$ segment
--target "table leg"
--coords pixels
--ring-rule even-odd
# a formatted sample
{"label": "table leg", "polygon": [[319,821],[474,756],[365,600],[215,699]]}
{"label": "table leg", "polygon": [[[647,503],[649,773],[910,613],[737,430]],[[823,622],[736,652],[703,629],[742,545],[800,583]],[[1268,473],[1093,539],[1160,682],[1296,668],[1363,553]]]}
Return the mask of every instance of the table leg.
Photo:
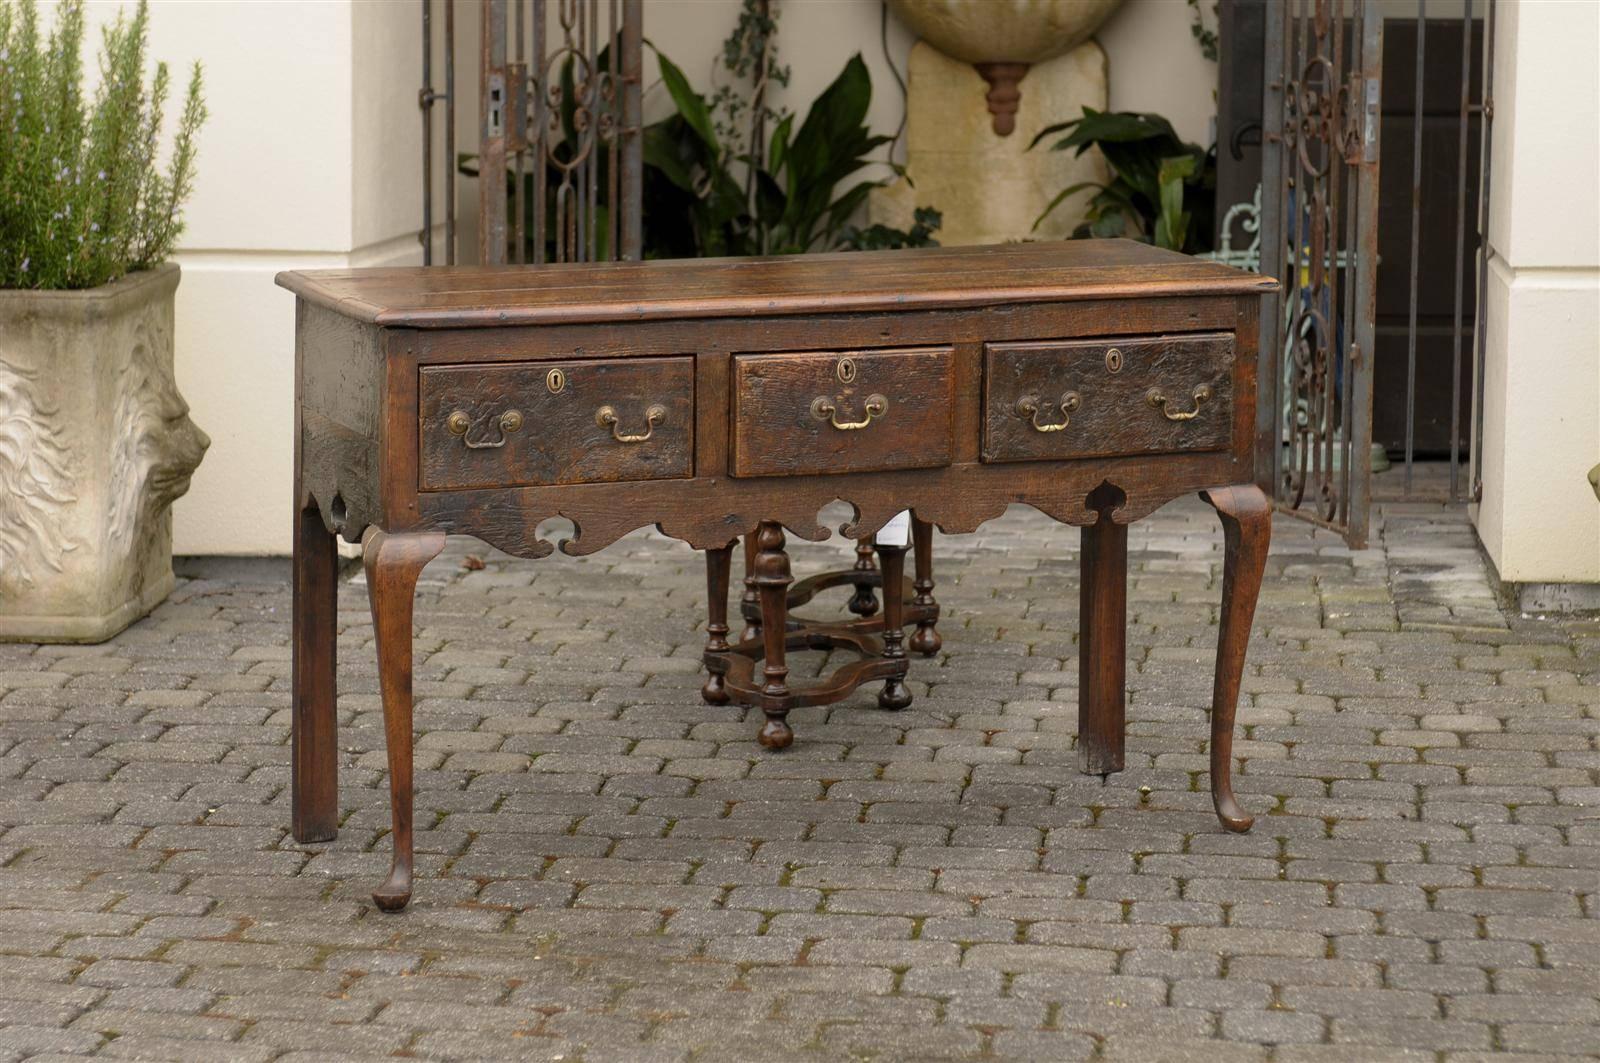
{"label": "table leg", "polygon": [[1124,770],[1125,764],[1125,671],[1126,641],[1127,525],[1113,522],[1110,508],[1102,509],[1096,523],[1082,528],[1080,563],[1079,702],[1079,759],[1081,772],[1103,775]]}
{"label": "table leg", "polygon": [[363,537],[364,562],[374,626],[384,718],[392,820],[392,867],[386,880],[372,895],[378,908],[395,912],[405,907],[411,897],[413,866],[413,614],[415,585],[424,566],[441,552],[446,542],[443,533],[390,534],[372,526]]}
{"label": "table leg", "polygon": [[[754,578],[757,550],[757,535],[751,534],[743,537],[744,571],[743,583],[744,587],[741,603],[741,615],[749,616],[747,606],[759,606],[759,596]],[[747,641],[760,636],[760,627],[747,619],[740,636],[740,641]]]}
{"label": "table leg", "polygon": [[[728,600],[733,542],[724,547],[706,550],[708,602],[708,615],[706,653],[725,652],[729,649]],[[709,675],[702,689],[702,697],[707,703],[717,705],[727,704],[730,699],[723,675],[714,672]]]}
{"label": "table leg", "polygon": [[[914,580],[913,587],[916,592],[914,602],[917,606],[930,608],[937,605],[932,592],[935,586],[933,575],[932,550],[933,526],[931,522],[912,517],[912,532],[914,551]],[[910,649],[926,657],[930,657],[938,653],[942,645],[942,639],[936,629],[937,619],[929,619],[920,622],[909,643]]]}
{"label": "table leg", "polygon": [[[761,522],[755,537],[756,552],[752,568],[754,585],[760,599],[761,631],[764,643],[762,695],[771,699],[788,699],[786,651],[788,589],[793,582],[789,560],[785,552],[785,537],[781,525],[775,522]],[[762,745],[772,749],[786,748],[793,742],[793,733],[786,721],[788,709],[784,708],[764,708],[766,719],[758,738]]]}
{"label": "table leg", "polygon": [[[874,584],[870,581],[854,584],[855,592],[847,606],[850,612],[862,617],[867,617],[877,613],[879,606],[874,590]],[[856,542],[856,561],[853,567],[854,572],[871,574],[876,571],[873,542],[870,537]]]}
{"label": "table leg", "polygon": [[1200,496],[1219,513],[1225,536],[1223,584],[1211,720],[1210,771],[1214,807],[1225,829],[1240,833],[1250,828],[1254,820],[1240,807],[1233,792],[1231,778],[1233,731],[1240,684],[1255,608],[1262,580],[1271,534],[1271,505],[1261,490],[1253,485],[1239,485],[1203,491]]}
{"label": "table leg", "polygon": [[[886,660],[904,661],[906,657],[903,624],[903,600],[905,547],[880,544],[876,547],[883,579],[883,605],[884,609],[883,656]],[[904,683],[903,673],[886,679],[878,699],[880,707],[893,710],[904,709],[912,703],[913,696]]]}
{"label": "table leg", "polygon": [[337,599],[338,559],[335,535],[326,529],[316,504],[297,512],[293,540],[292,587],[291,772],[292,828],[294,839],[303,843],[330,841],[336,836],[338,819],[338,783],[336,693]]}

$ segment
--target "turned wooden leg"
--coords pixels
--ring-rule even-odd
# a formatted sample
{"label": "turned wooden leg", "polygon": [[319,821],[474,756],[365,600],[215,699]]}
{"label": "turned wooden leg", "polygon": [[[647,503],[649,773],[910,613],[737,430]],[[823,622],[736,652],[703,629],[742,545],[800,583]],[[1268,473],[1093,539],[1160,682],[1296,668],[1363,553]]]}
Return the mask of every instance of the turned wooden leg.
{"label": "turned wooden leg", "polygon": [[[859,616],[866,617],[875,614],[879,607],[871,580],[854,584],[855,593],[848,603],[847,607],[849,611]],[[856,560],[852,570],[858,573],[873,573],[877,570],[874,559],[874,548],[871,538],[858,540],[856,547]]]}
{"label": "turned wooden leg", "polygon": [[1257,599],[1263,576],[1271,535],[1271,505],[1261,490],[1252,484],[1201,491],[1201,498],[1215,508],[1222,522],[1225,539],[1224,573],[1211,721],[1210,770],[1214,807],[1225,829],[1240,833],[1249,829],[1254,821],[1238,804],[1231,785],[1233,731],[1239,690]]}
{"label": "turned wooden leg", "polygon": [[1127,525],[1114,523],[1109,507],[1100,511],[1098,522],[1082,529],[1080,560],[1079,697],[1079,732],[1078,743],[1080,771],[1103,775],[1125,769],[1125,665],[1126,643]]}
{"label": "turned wooden leg", "polygon": [[335,535],[325,528],[318,508],[314,504],[297,512],[293,537],[292,598],[291,764],[292,832],[296,840],[303,843],[330,841],[336,836],[338,819],[338,765],[336,701],[337,592],[338,560]]}
{"label": "turned wooden leg", "polygon": [[[905,661],[903,618],[903,600],[905,547],[879,544],[876,548],[883,580],[884,625],[883,632],[883,657],[888,660]],[[886,679],[878,698],[880,707],[892,710],[904,709],[911,704],[913,697],[901,674]]]}
{"label": "turned wooden leg", "polygon": [[[912,517],[912,531],[914,550],[914,604],[923,608],[933,608],[937,604],[932,592],[935,586],[933,576],[932,547],[933,523]],[[936,630],[937,619],[927,619],[919,622],[916,630],[909,642],[910,649],[926,657],[930,657],[938,653],[942,645],[942,639]]]}
{"label": "turned wooden leg", "polygon": [[[761,522],[756,537],[756,556],[752,568],[755,587],[759,595],[761,615],[761,632],[764,642],[762,694],[773,699],[787,698],[789,694],[785,650],[788,590],[793,581],[789,560],[785,552],[785,538],[781,525],[775,522]],[[768,749],[787,748],[793,741],[793,733],[786,721],[787,707],[779,709],[765,708],[766,720],[759,734],[759,742]]]}
{"label": "turned wooden leg", "polygon": [[[730,630],[727,615],[733,542],[724,547],[706,550],[708,602],[708,616],[706,652],[726,652],[729,648],[728,635]],[[723,675],[714,672],[709,674],[702,690],[702,697],[708,703],[718,705],[727,704],[730,699]]]}
{"label": "turned wooden leg", "polygon": [[443,533],[389,534],[373,526],[363,536],[364,561],[373,620],[383,707],[392,819],[392,867],[386,880],[372,895],[378,908],[395,912],[405,907],[412,893],[413,857],[413,612],[415,584],[424,566],[441,552],[446,542]]}
{"label": "turned wooden leg", "polygon": [[740,641],[747,641],[760,636],[760,626],[747,619],[753,608],[759,608],[760,599],[754,577],[757,552],[757,535],[751,534],[743,538],[744,567],[743,590],[740,613],[747,618],[740,636]]}

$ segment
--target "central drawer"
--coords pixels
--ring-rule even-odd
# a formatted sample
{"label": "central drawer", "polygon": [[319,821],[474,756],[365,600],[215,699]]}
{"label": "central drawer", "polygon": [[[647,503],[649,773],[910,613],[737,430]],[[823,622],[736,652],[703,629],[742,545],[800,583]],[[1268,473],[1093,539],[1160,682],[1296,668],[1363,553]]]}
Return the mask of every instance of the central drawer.
{"label": "central drawer", "polygon": [[419,370],[419,488],[424,491],[498,487],[554,485],[685,478],[692,474],[694,388],[692,356],[674,356],[489,365],[429,366]]}
{"label": "central drawer", "polygon": [[953,360],[951,347],[906,348],[735,355],[733,360],[731,475],[738,477],[776,476],[899,470],[950,465],[952,452]]}

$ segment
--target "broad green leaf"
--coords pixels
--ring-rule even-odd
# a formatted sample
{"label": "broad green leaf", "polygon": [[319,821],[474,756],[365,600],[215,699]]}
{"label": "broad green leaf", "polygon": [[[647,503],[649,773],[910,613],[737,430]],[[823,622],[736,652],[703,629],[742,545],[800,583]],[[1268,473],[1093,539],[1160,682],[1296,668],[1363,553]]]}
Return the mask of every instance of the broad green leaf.
{"label": "broad green leaf", "polygon": [[768,169],[770,174],[775,175],[781,172],[786,162],[793,121],[793,113],[784,116],[772,133],[769,146]]}
{"label": "broad green leaf", "polygon": [[1086,181],[1076,183],[1067,187],[1058,193],[1036,219],[1031,228],[1036,231],[1049,214],[1067,198],[1075,193],[1090,188],[1102,189],[1105,187],[1096,182]]}
{"label": "broad green leaf", "polygon": [[1154,235],[1157,245],[1175,250],[1181,250],[1186,236],[1188,216],[1183,210],[1184,192],[1184,180],[1195,172],[1197,161],[1191,154],[1162,159],[1159,170],[1160,208]]}
{"label": "broad green leaf", "polygon": [[661,77],[679,113],[715,156],[720,156],[721,151],[709,110],[703,97],[694,91],[682,71],[663,54],[657,52]]}

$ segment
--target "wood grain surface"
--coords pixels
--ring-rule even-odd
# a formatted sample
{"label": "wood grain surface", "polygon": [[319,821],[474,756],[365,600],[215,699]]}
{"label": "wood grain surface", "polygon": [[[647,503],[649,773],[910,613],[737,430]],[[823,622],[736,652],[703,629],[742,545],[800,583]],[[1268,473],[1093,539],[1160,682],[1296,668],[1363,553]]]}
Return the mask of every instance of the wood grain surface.
{"label": "wood grain surface", "polygon": [[524,324],[583,323],[848,311],[932,309],[1003,303],[1019,304],[1097,298],[1150,298],[1176,294],[1262,294],[1276,287],[1270,279],[1127,240],[1088,240],[818,255],[498,267],[414,267],[284,272],[276,281],[308,302],[370,324],[418,328],[497,327]]}
{"label": "wood grain surface", "polygon": [[733,359],[731,475],[745,477],[861,472],[940,467],[951,462],[952,388],[952,350],[946,347],[738,355]]}
{"label": "wood grain surface", "polygon": [[[985,358],[983,460],[989,462],[1056,460],[1119,454],[1215,450],[1226,449],[1232,441],[1234,344],[1229,333],[1154,337],[1118,337],[1085,341],[1055,341],[988,344]],[[1190,420],[1173,420],[1146,400],[1153,388],[1169,399],[1167,408],[1180,415],[1199,409]],[[1195,389],[1204,387],[1208,397],[1195,403]],[[1063,410],[1064,395],[1071,395],[1072,410]],[[1031,413],[1018,406],[1026,401],[1036,408]]]}
{"label": "wood grain surface", "polygon": [[[420,372],[420,489],[426,491],[503,486],[576,484],[685,478],[693,473],[694,405],[693,358],[685,356],[614,361],[596,360],[497,366],[424,367]],[[464,417],[466,432],[452,432],[451,417]],[[510,414],[521,420],[511,429],[502,421]],[[608,409],[612,415],[603,423],[597,415]]]}

